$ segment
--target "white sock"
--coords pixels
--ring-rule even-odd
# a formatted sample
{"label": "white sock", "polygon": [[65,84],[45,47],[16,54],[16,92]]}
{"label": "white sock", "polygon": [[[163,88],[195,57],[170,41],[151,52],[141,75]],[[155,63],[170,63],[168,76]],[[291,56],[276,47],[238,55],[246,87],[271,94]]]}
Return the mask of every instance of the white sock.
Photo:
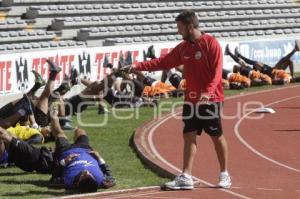
{"label": "white sock", "polygon": [[191,179],[192,177],[192,176],[186,173],[183,173],[183,174],[186,178]]}
{"label": "white sock", "polygon": [[220,175],[224,176],[226,176],[224,175],[229,176],[229,174],[227,170],[225,171],[220,172]]}
{"label": "white sock", "polygon": [[170,69],[167,73],[167,78],[169,79],[174,73],[174,71],[173,73]]}
{"label": "white sock", "polygon": [[227,80],[229,80],[231,75],[234,73],[231,72],[227,74]]}
{"label": "white sock", "polygon": [[39,127],[37,123],[33,123],[35,124],[32,124],[32,128],[36,129],[40,128]]}
{"label": "white sock", "polygon": [[99,161],[100,163],[100,165],[105,164],[105,163],[104,159],[100,157]]}
{"label": "white sock", "polygon": [[155,85],[160,81],[156,80],[158,81],[154,81],[151,86],[155,87]]}

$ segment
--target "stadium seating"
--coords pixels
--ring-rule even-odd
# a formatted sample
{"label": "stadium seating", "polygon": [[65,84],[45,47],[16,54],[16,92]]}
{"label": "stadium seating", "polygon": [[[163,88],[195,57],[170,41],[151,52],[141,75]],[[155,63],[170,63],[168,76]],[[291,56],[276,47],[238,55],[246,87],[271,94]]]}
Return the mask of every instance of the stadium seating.
{"label": "stadium seating", "polygon": [[22,30],[18,30],[20,31],[10,31],[0,32],[0,43],[15,43],[25,41],[34,41],[51,40],[55,38],[56,36],[56,34],[52,31],[38,30],[28,31]]}
{"label": "stadium seating", "polygon": [[58,49],[62,48],[81,47],[86,47],[85,42],[75,41],[70,40],[66,40],[64,41],[53,41],[37,42],[27,43],[29,42],[24,43],[4,44],[0,44],[0,52],[17,52],[25,50],[37,50],[54,49],[52,48]]}
{"label": "stadium seating", "polygon": [[[226,0],[222,1],[206,0],[172,1],[160,0],[84,0],[2,0],[0,10],[0,39],[1,51],[8,49],[7,45],[14,43],[15,45],[9,49],[18,49],[24,47],[24,49],[33,49],[31,43],[37,41],[36,49],[39,45],[42,48],[39,44],[45,42],[49,44],[55,42],[61,47],[68,47],[68,43],[88,46],[99,45],[116,45],[130,43],[137,43],[171,41],[181,40],[180,36],[176,35],[177,29],[174,19],[179,12],[183,9],[191,9],[195,10],[199,17],[201,29],[219,38],[233,39],[252,38],[258,38],[267,36],[276,37],[299,34],[300,24],[300,2],[292,0]],[[64,46],[64,40],[67,45]],[[29,44],[25,45],[27,41]]]}
{"label": "stadium seating", "polygon": [[19,19],[15,19],[11,18],[13,19],[7,19],[0,21],[0,30],[6,31],[8,30],[12,30],[25,29],[27,26],[26,21]]}

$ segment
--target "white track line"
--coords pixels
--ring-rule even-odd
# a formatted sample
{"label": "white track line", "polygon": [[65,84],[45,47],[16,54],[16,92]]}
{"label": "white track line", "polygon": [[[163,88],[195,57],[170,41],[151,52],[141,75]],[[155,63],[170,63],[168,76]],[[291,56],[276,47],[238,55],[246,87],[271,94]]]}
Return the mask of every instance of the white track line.
{"label": "white track line", "polygon": [[[159,154],[159,153],[156,149],[153,142],[153,136],[157,128],[166,121],[173,117],[173,115],[172,115],[165,118],[159,122],[151,129],[149,134],[148,135],[148,139],[149,145],[152,151],[160,161],[167,165],[174,170],[178,171],[176,172],[181,172],[181,170],[174,165],[169,162]],[[231,191],[227,189],[218,189],[220,190],[235,196],[245,199],[250,199],[250,197]],[[206,185],[214,187],[215,185],[209,182],[203,180],[196,177],[192,177],[196,180]],[[177,113],[176,115],[177,115],[181,113]]]}
{"label": "white track line", "polygon": [[[156,129],[163,123],[173,117],[173,115],[169,115],[171,116],[168,116],[162,120],[153,127],[148,135],[148,140],[150,147],[152,151],[157,157],[161,161],[167,165],[171,168],[180,173],[182,171],[174,165],[173,165],[161,156],[157,150],[156,149],[153,142],[153,134],[154,134]],[[298,85],[294,86],[293,86],[282,88],[278,88],[265,91],[260,91],[249,93],[242,95],[231,96],[227,98],[226,99],[226,100],[235,99],[241,97],[263,93],[270,92],[298,87],[300,86]],[[227,193],[240,197],[240,198],[249,199],[249,197],[240,194],[226,189],[219,189]],[[198,178],[194,177],[193,178],[198,181],[209,186],[215,186],[213,184]],[[178,112],[176,115],[180,114],[182,112]]]}
{"label": "white track line", "polygon": [[283,189],[279,189],[265,188],[256,188],[257,190],[270,191],[283,191]]}
{"label": "white track line", "polygon": [[[118,194],[123,196],[126,195],[138,194],[138,193],[143,191],[147,191],[148,193],[156,191],[157,190],[152,190],[150,189],[155,189],[159,190],[160,188],[160,186],[149,186],[147,187],[141,187],[129,189],[116,190],[112,191],[100,192],[84,194],[76,194],[67,196],[59,197],[60,198],[64,199],[77,198],[75,197],[83,198],[84,196],[89,197],[99,196],[100,197],[112,197],[114,196],[109,196],[113,194]],[[134,192],[134,191],[138,191],[139,192]],[[56,198],[58,197],[53,197]]]}
{"label": "white track line", "polygon": [[[236,95],[228,97],[226,97],[226,100],[235,99],[235,98],[244,97],[249,95],[260,94],[260,93],[273,92],[275,90],[279,90],[291,88],[300,87],[299,85],[294,85],[296,86],[292,86],[285,88],[287,87],[281,88],[279,88],[267,90],[258,91],[244,94]],[[80,194],[74,195],[59,197],[60,198],[65,198],[63,199],[72,198],[88,196],[100,196],[104,194],[104,192],[101,193]],[[118,190],[116,191],[107,191],[110,192],[116,192],[114,193],[125,191],[123,190]],[[179,169],[175,167],[175,170],[180,171]],[[210,186],[213,184],[207,184],[207,183],[205,184]],[[221,189],[219,190],[227,191],[229,190],[226,190]],[[204,184],[205,181],[203,181],[201,182]],[[153,145],[152,141],[151,142]],[[146,186],[145,188],[147,188]],[[153,146],[154,148],[154,145]],[[299,191],[300,193],[300,190]]]}
{"label": "white track line", "polygon": [[[263,158],[275,164],[293,171],[300,173],[300,170],[287,165],[279,162],[271,158],[270,158],[263,154],[258,151],[245,141],[240,134],[239,129],[239,127],[242,122],[246,117],[252,113],[253,113],[258,109],[253,109],[255,110],[251,111],[243,116],[236,124],[234,128],[234,131],[236,136],[242,144],[243,144],[251,151],[262,158]],[[292,97],[283,99],[270,103],[264,106],[271,106],[279,103],[297,98],[299,98],[300,96],[296,96]]]}
{"label": "white track line", "polygon": [[173,196],[171,197],[166,197],[152,196],[140,196],[138,197],[144,198],[159,199],[192,199],[190,198],[177,198]]}
{"label": "white track line", "polygon": [[156,194],[162,192],[160,191],[148,191],[150,192],[138,193],[132,193],[124,194],[117,196],[109,196],[103,198],[105,199],[115,199],[127,197],[138,197],[147,195],[152,194]]}

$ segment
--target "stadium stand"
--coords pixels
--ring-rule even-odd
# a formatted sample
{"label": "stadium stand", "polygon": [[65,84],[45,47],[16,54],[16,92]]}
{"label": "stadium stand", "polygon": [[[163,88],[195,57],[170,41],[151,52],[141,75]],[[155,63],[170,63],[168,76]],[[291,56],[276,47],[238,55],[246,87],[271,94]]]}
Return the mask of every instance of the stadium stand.
{"label": "stadium stand", "polygon": [[[0,10],[0,36],[1,52],[5,51],[9,49],[22,50],[22,46],[26,50],[46,46],[53,47],[53,43],[57,42],[57,46],[67,47],[72,46],[91,46],[116,45],[130,43],[137,43],[171,41],[179,40],[182,38],[175,36],[176,30],[176,25],[173,18],[183,9],[192,9],[196,11],[199,17],[201,28],[219,38],[230,38],[234,39],[253,38],[268,36],[274,37],[295,34],[299,34],[300,24],[300,6],[299,2],[291,0],[249,0],[201,1],[192,0],[188,1],[128,0],[71,0],[2,0]],[[34,47],[31,43],[36,41],[35,48],[28,48],[28,46]],[[7,47],[13,43],[17,44],[12,47]]]}

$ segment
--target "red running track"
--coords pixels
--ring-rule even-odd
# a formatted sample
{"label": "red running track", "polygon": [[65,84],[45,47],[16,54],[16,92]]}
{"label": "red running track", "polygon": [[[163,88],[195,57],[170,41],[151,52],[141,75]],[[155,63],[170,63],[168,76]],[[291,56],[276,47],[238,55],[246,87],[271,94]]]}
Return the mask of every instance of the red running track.
{"label": "red running track", "polygon": [[[200,186],[191,191],[160,191],[158,187],[154,187],[138,190],[107,193],[101,193],[93,197],[102,198],[159,198],[163,199],[174,198],[197,198],[214,199],[218,198],[227,199],[235,198],[284,199],[293,199],[300,198],[300,157],[299,153],[300,133],[300,85],[295,85],[226,98],[224,108],[223,130],[229,145],[229,169],[233,182],[232,188],[226,189],[214,188],[218,180],[219,169],[217,160],[210,137],[205,134],[198,137],[198,152],[196,156],[193,171],[194,179],[200,181]],[[175,176],[181,171],[183,148],[181,115],[178,109],[175,114],[168,114],[161,118],[152,121],[138,128],[135,135],[134,141],[138,152],[145,162],[162,174],[168,176]],[[263,114],[253,112],[262,105],[273,108],[276,112],[275,114]]]}

